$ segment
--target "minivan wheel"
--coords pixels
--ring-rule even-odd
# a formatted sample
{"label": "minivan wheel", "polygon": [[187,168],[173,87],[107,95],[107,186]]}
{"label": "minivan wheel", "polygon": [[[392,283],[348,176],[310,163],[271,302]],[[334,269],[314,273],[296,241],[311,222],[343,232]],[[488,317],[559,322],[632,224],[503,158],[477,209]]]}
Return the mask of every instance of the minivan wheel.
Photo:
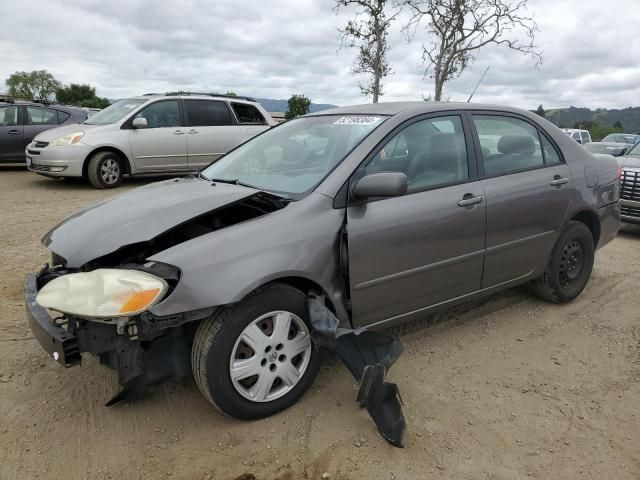
{"label": "minivan wheel", "polygon": [[211,403],[224,413],[240,419],[255,419],[267,417],[287,408],[296,402],[312,384],[320,368],[321,356],[318,348],[311,340],[306,294],[286,284],[273,283],[257,290],[238,303],[219,310],[211,317],[200,324],[195,335],[192,353],[192,370],[198,388]]}
{"label": "minivan wheel", "polygon": [[89,181],[95,188],[104,189],[114,188],[120,185],[122,181],[124,172],[121,160],[117,155],[111,152],[100,152],[91,157],[89,162],[87,172]]}
{"label": "minivan wheel", "polygon": [[588,227],[580,222],[572,221],[565,228],[556,242],[544,274],[533,282],[533,288],[537,295],[545,300],[556,303],[564,303],[569,302],[576,298],[586,286],[589,280],[593,267],[595,251],[593,236]]}

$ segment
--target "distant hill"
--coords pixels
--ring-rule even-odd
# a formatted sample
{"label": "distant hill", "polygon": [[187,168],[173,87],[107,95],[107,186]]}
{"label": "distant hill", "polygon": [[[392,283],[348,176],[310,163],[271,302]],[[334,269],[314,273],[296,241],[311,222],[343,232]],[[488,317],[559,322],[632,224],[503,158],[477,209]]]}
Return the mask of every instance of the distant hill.
{"label": "distant hill", "polygon": [[591,110],[587,108],[582,108],[571,106],[570,108],[546,110],[546,119],[563,128],[573,128],[579,122],[596,122],[602,125],[608,125],[610,126],[619,121],[622,123],[625,133],[631,133],[636,134],[640,132],[640,107],[630,107],[622,109],[601,109]]}
{"label": "distant hill", "polygon": [[[275,99],[255,98],[268,112],[286,112],[288,109],[288,101],[283,99]],[[328,109],[337,107],[336,105],[328,104],[316,104],[312,103],[310,107],[310,112],[314,112]]]}

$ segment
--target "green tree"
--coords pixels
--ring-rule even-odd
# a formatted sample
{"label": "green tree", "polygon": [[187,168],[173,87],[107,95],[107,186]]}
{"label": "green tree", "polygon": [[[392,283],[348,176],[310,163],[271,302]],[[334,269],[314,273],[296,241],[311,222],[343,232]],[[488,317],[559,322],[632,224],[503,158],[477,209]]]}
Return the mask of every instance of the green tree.
{"label": "green tree", "polygon": [[620,132],[624,132],[624,128],[621,121],[619,120],[613,124],[613,126],[614,128],[619,129]]}
{"label": "green tree", "polygon": [[543,118],[546,118],[546,113],[542,105],[539,105],[539,106],[535,112],[535,113]]}
{"label": "green tree", "polygon": [[108,99],[96,96],[95,88],[94,88],[87,84],[77,84],[71,83],[71,85],[59,87],[56,91],[56,100],[62,103],[90,108],[106,108],[110,103]]}
{"label": "green tree", "polygon": [[30,100],[36,99],[43,100],[52,100],[56,91],[61,85],[59,81],[51,74],[45,70],[35,70],[31,72],[21,71],[17,71],[12,74],[4,81],[8,88],[8,94],[16,98],[20,98]]}
{"label": "green tree", "polygon": [[226,94],[226,95],[230,96],[237,97],[237,94],[235,92],[231,91],[227,91]]}
{"label": "green tree", "polygon": [[285,119],[289,120],[308,113],[311,105],[311,100],[307,97],[303,95],[293,95],[288,101],[288,109],[285,115]]}

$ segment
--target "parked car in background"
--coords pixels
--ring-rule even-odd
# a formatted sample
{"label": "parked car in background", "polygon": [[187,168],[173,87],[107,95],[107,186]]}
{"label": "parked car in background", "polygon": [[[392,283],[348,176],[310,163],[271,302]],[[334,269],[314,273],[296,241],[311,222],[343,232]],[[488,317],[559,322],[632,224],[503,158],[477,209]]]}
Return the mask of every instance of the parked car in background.
{"label": "parked car in background", "polygon": [[597,154],[607,154],[616,157],[623,155],[633,146],[626,143],[619,143],[607,142],[601,141],[603,142],[590,142],[583,145],[589,152]]}
{"label": "parked car in background", "polygon": [[41,132],[63,125],[81,123],[87,118],[87,112],[80,108],[57,104],[45,104],[33,102],[19,101],[6,97],[0,100],[0,163],[25,163],[25,147]]}
{"label": "parked car in background", "polygon": [[640,224],[640,144],[636,144],[627,154],[618,159],[622,167],[621,201],[622,217],[623,222]]}
{"label": "parked car in background", "polygon": [[49,177],[86,177],[95,188],[115,188],[122,182],[123,176],[154,173],[180,173],[194,171],[204,167],[247,140],[276,124],[260,104],[251,98],[213,94],[195,94],[184,91],[164,94],[152,94],[121,100],[90,117],[80,125],[72,125],[51,130],[38,135],[26,148],[27,164],[30,170]]}
{"label": "parked car in background", "polygon": [[[620,222],[619,169],[613,157],[594,158],[552,124],[533,113],[514,108],[464,103],[407,102],[342,107],[297,118],[255,137],[196,174],[136,188],[67,218],[42,238],[52,255],[51,265],[25,279],[25,305],[34,336],[54,359],[66,366],[79,364],[82,352],[90,352],[116,371],[124,387],[192,374],[206,399],[227,414],[246,419],[267,417],[293,404],[310,386],[320,367],[320,350],[312,340],[307,296],[314,291],[345,327],[375,329],[423,318],[425,314],[530,281],[538,295],[549,302],[564,303],[575,299],[589,282],[596,250],[616,237]],[[140,109],[131,99],[117,108]]]}
{"label": "parked car in background", "polygon": [[610,134],[604,137],[600,142],[610,142],[617,143],[634,145],[640,142],[640,135],[627,134],[619,133],[613,133],[615,134]]}
{"label": "parked car in background", "polygon": [[563,131],[577,142],[581,144],[592,142],[591,136],[589,130],[577,129],[563,129]]}

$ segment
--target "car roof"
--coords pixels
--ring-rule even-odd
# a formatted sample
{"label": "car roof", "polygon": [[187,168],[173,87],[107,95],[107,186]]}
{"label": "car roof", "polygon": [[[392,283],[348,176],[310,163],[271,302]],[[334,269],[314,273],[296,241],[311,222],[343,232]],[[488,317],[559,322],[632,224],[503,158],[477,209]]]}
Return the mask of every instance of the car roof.
{"label": "car roof", "polygon": [[16,100],[12,102],[0,102],[0,105],[13,105],[17,106],[21,105],[48,108],[70,112],[86,112],[86,110],[80,107],[52,102],[53,103],[38,102],[23,100]]}
{"label": "car roof", "polygon": [[455,110],[479,110],[496,111],[529,115],[531,113],[522,109],[500,105],[459,102],[439,102],[413,101],[411,102],[390,102],[371,104],[363,104],[329,109],[307,114],[309,116],[359,114],[380,115],[388,115],[392,116],[402,113],[412,113],[417,114]]}
{"label": "car roof", "polygon": [[248,103],[255,104],[259,103],[257,100],[251,97],[232,95],[212,93],[173,92],[166,93],[150,93],[139,96],[131,97],[127,98],[131,100],[146,100],[162,98],[166,99],[177,98],[185,98],[203,100],[231,100],[242,103]]}

